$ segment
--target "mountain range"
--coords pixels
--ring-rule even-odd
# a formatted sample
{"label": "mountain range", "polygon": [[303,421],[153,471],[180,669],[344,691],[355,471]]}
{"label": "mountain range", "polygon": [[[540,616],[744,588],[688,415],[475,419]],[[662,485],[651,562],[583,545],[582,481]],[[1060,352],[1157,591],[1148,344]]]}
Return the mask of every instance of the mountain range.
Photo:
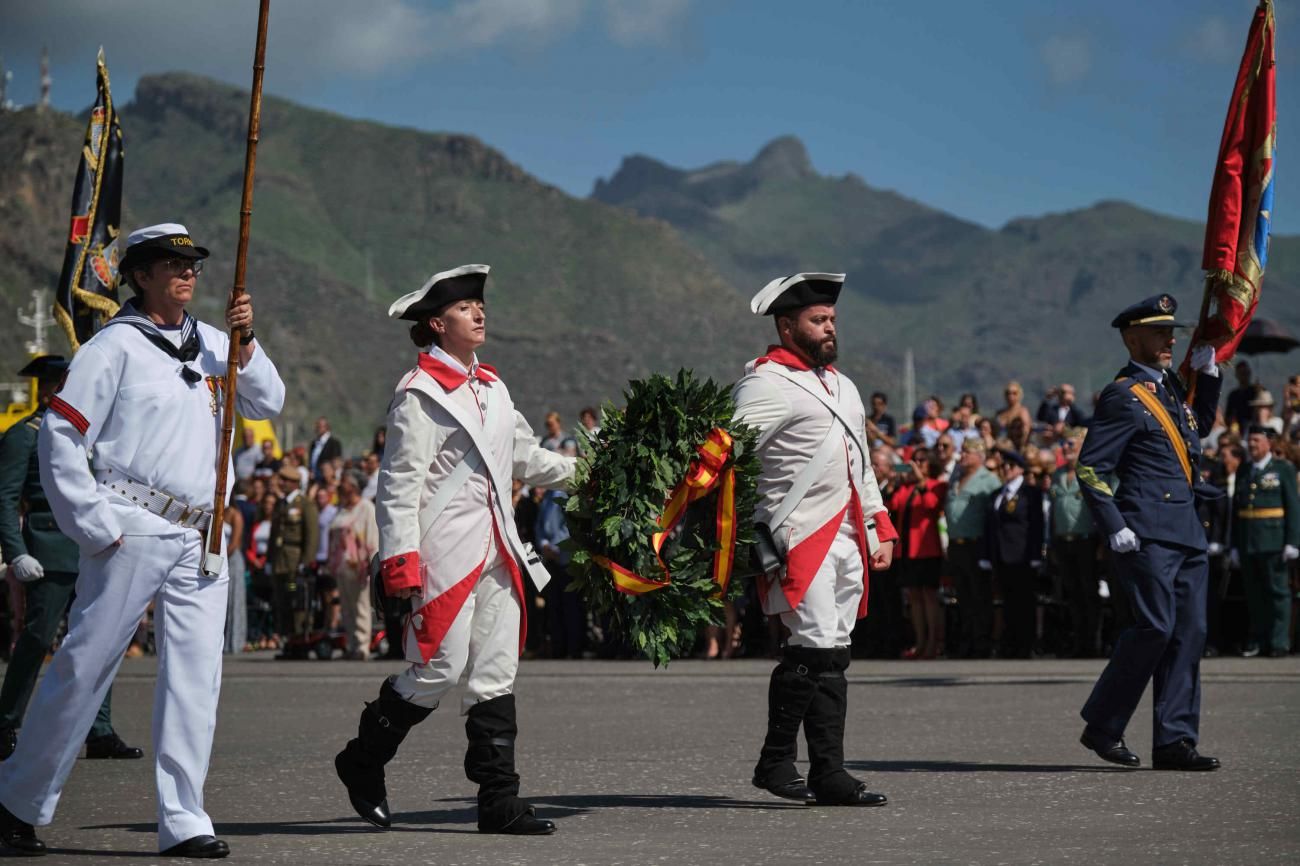
{"label": "mountain range", "polygon": [[[630,156],[584,200],[534,178],[502,154],[469,135],[431,133],[352,119],[268,97],[263,105],[247,283],[255,302],[258,335],[282,371],[290,392],[284,419],[301,441],[313,417],[324,413],[355,450],[381,422],[397,376],[413,363],[415,350],[400,324],[386,318],[387,305],[439,270],[470,262],[488,262],[489,341],[481,356],[500,370],[518,406],[538,428],[542,412],[555,407],[571,420],[581,406],[615,400],[628,379],[684,366],[721,380],[730,379],[768,343],[771,326],[748,313],[748,298],[771,278],[801,270],[846,271],[849,275],[841,305],[841,364],[865,391],[898,389],[904,352],[911,348],[922,392],[972,390],[991,397],[1006,378],[1019,377],[1030,394],[1047,382],[1070,376],[1086,387],[1118,366],[1117,346],[1104,327],[1115,310],[1144,295],[1169,290],[1193,318],[1200,293],[1200,226],[1114,202],[988,229],[856,178],[821,176],[798,139],[777,138],[750,160],[682,170],[644,156]],[[123,229],[160,221],[182,221],[214,255],[202,278],[194,313],[217,323],[233,275],[248,93],[192,75],[170,74],[141,78],[133,101],[121,107],[126,171]],[[86,118],[28,109],[0,117],[0,308],[25,307],[31,289],[53,289],[61,262],[71,188]],[[1275,238],[1261,312],[1300,332],[1300,238]],[[16,370],[29,332],[10,316],[0,317],[0,366]]]}
{"label": "mountain range", "polygon": [[[597,180],[591,197],[672,224],[735,284],[756,289],[773,276],[802,270],[843,271],[849,274],[838,311],[842,326],[841,355],[869,357],[895,372],[901,369],[904,350],[913,350],[918,386],[947,395],[969,390],[991,398],[1009,378],[1021,379],[1030,398],[1047,385],[1065,379],[1100,388],[1122,359],[1122,349],[1106,328],[1114,313],[1143,297],[1167,291],[1181,301],[1181,318],[1196,320],[1204,283],[1200,263],[1204,225],[1146,211],[1125,202],[1107,201],[1066,213],[1014,220],[999,229],[988,229],[889,191],[872,187],[854,174],[831,178],[816,173],[801,142],[785,136],[768,143],[750,162],[720,162],[696,169],[677,169],[645,156],[627,157],[612,178]],[[1274,237],[1259,313],[1300,333],[1300,237]]]}

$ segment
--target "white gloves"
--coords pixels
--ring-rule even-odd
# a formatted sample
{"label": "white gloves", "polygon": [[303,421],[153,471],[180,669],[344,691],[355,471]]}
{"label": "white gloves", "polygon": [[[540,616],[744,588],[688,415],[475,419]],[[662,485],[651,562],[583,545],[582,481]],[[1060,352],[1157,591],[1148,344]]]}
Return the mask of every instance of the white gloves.
{"label": "white gloves", "polygon": [[1108,583],[1104,578],[1098,581],[1098,596],[1102,599],[1109,599],[1111,595]]}
{"label": "white gloves", "polygon": [[1292,545],[1285,545],[1283,549],[1282,556],[1284,562],[1290,562],[1300,558],[1300,549]]}
{"label": "white gloves", "polygon": [[1216,350],[1212,345],[1202,344],[1193,348],[1191,352],[1189,362],[1192,369],[1199,373],[1218,378],[1219,370],[1216,360]]}
{"label": "white gloves", "polygon": [[977,564],[977,566],[980,570],[987,571],[992,571],[992,564],[990,560],[984,559],[980,559]]}
{"label": "white gloves", "polygon": [[1216,556],[1220,555],[1224,552],[1224,548],[1222,544],[1215,542],[1209,542],[1207,549],[1207,554],[1210,556]]}
{"label": "white gloves", "polygon": [[10,563],[10,569],[18,581],[26,583],[35,581],[44,577],[43,566],[36,558],[28,554],[21,554]]}
{"label": "white gloves", "polygon": [[1110,536],[1109,543],[1111,550],[1116,553],[1123,553],[1136,552],[1141,549],[1139,540],[1133,531],[1126,527]]}
{"label": "white gloves", "polygon": [[1229,564],[1232,569],[1236,569],[1240,568],[1240,555],[1238,549],[1232,548],[1229,552]]}

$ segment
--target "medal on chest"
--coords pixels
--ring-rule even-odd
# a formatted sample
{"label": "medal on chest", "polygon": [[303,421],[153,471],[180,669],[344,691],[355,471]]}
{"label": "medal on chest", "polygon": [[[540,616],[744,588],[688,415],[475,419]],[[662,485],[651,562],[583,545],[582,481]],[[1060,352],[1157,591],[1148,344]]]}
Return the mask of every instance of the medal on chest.
{"label": "medal on chest", "polygon": [[212,376],[207,376],[205,381],[210,393],[210,409],[215,418],[218,414],[221,401],[220,397],[224,382],[222,377]]}
{"label": "medal on chest", "polygon": [[1014,514],[1018,505],[1018,495],[1007,499],[1004,504],[1004,509],[1007,514]]}
{"label": "medal on chest", "polygon": [[1197,431],[1198,427],[1195,415],[1188,404],[1183,404],[1182,406],[1185,417],[1189,426],[1192,431]]}

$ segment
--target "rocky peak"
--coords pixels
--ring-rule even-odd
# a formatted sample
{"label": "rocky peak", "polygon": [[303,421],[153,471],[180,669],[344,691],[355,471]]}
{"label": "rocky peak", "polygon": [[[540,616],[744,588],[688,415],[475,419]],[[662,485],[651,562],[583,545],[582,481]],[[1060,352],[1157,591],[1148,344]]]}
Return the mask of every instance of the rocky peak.
{"label": "rocky peak", "polygon": [[763,147],[751,162],[748,167],[758,180],[786,180],[810,177],[815,174],[806,147],[797,137],[787,135],[775,139]]}

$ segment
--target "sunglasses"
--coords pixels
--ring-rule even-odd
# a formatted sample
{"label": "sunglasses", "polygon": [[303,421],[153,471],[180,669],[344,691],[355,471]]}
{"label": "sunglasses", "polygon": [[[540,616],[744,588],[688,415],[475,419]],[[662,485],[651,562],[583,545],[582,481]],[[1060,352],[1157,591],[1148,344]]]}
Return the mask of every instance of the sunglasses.
{"label": "sunglasses", "polygon": [[203,272],[204,261],[200,259],[176,258],[158,259],[156,263],[162,271],[171,276],[178,276],[191,269],[196,277]]}

